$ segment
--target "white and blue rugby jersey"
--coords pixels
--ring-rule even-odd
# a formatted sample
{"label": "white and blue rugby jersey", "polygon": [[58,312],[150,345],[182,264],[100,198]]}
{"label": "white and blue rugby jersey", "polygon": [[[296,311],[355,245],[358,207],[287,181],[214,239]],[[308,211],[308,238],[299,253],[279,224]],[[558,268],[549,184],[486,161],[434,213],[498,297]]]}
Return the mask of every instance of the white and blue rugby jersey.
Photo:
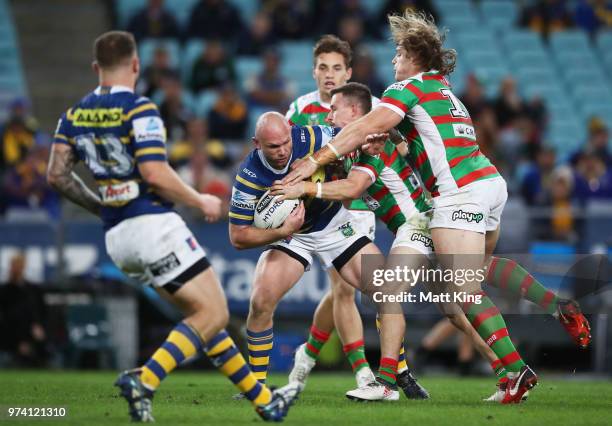
{"label": "white and blue rugby jersey", "polygon": [[159,197],[143,180],[136,164],[148,161],[167,161],[166,150],[166,131],[156,106],[148,98],[135,95],[128,87],[115,86],[111,87],[99,87],[93,92],[84,97],[78,104],[64,113],[60,118],[53,142],[71,146],[80,160],[84,162],[94,175],[103,204],[101,214],[105,229],[109,229],[125,219],[145,214],[157,214],[172,211],[172,204]]}
{"label": "white and blue rugby jersey", "polygon": [[[240,225],[253,225],[255,207],[260,197],[267,191],[274,181],[279,180],[288,174],[291,164],[299,159],[306,157],[318,150],[326,144],[338,133],[340,129],[324,126],[295,126],[291,128],[292,144],[292,154],[290,160],[283,170],[276,170],[267,162],[262,152],[258,149],[253,150],[241,164],[234,182],[229,216],[231,224]],[[321,230],[329,223],[341,207],[341,203],[320,199],[310,198],[305,201],[306,212],[304,224],[299,233],[309,233]],[[321,168],[310,178],[315,182],[322,182],[331,180],[331,175]]]}

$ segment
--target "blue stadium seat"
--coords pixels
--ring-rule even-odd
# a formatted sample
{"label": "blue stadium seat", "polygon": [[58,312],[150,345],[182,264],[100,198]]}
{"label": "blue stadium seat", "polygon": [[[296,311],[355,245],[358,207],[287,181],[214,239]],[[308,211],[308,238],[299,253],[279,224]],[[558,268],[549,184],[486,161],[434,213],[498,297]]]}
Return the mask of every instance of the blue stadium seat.
{"label": "blue stadium seat", "polygon": [[519,68],[523,66],[527,66],[535,68],[552,69],[555,65],[545,50],[534,49],[532,50],[509,50],[508,55],[511,63],[514,68]]}
{"label": "blue stadium seat", "polygon": [[487,26],[495,30],[507,30],[513,27],[517,20],[518,8],[514,1],[507,1],[489,0],[482,2],[480,8],[483,19]]}
{"label": "blue stadium seat", "polygon": [[597,36],[596,45],[598,49],[600,54],[604,54],[612,52],[612,30],[600,30]]}
{"label": "blue stadium seat", "polygon": [[245,57],[239,57],[235,62],[235,66],[238,80],[243,86],[239,88],[242,90],[244,89],[244,85],[253,75],[257,75],[262,70],[263,64],[261,60],[257,58]]}
{"label": "blue stadium seat", "polygon": [[186,82],[190,79],[194,64],[197,59],[202,53],[206,45],[204,40],[200,39],[191,39],[187,41],[183,49],[181,64],[181,76],[183,81]]}
{"label": "blue stadium seat", "polygon": [[579,64],[577,63],[588,64],[592,67],[599,67],[599,60],[596,55],[594,51],[590,48],[579,50],[560,50],[553,52],[557,63],[560,67],[564,67],[570,64]]}
{"label": "blue stadium seat", "polygon": [[286,41],[281,43],[279,49],[283,60],[300,61],[304,61],[312,65],[313,51],[313,43],[309,41]]}
{"label": "blue stadium seat", "polygon": [[589,85],[608,86],[608,81],[606,77],[599,67],[586,67],[582,64],[575,64],[575,67],[567,67],[564,71],[564,75],[567,83],[572,84],[576,82],[584,81],[589,82]]}
{"label": "blue stadium seat", "polygon": [[363,1],[362,0],[361,5],[368,14],[372,17],[377,17],[383,9],[385,5],[386,1],[387,0],[366,0],[368,1]]}
{"label": "blue stadium seat", "polygon": [[243,21],[246,25],[252,20],[259,10],[259,2],[254,0],[229,0],[229,2],[233,4],[237,9],[241,15]]}
{"label": "blue stadium seat", "polygon": [[188,26],[189,20],[191,16],[191,12],[195,4],[200,0],[171,0],[164,3],[167,9],[174,14],[180,27],[185,28]]}
{"label": "blue stadium seat", "polygon": [[612,102],[608,99],[603,99],[599,100],[587,100],[582,103],[581,106],[582,111],[585,122],[588,122],[592,117],[596,116],[601,118],[605,120],[612,119]]}
{"label": "blue stadium seat", "polygon": [[564,90],[556,79],[549,79],[550,81],[543,83],[527,82],[523,83],[519,81],[520,86],[522,87],[522,91],[526,99],[530,100],[536,97],[542,98],[547,105],[551,103],[560,102],[566,104],[568,98],[571,99],[571,94]]}
{"label": "blue stadium seat", "polygon": [[536,33],[525,30],[515,30],[504,33],[502,38],[504,46],[507,52],[516,51],[545,50],[541,37]]}
{"label": "blue stadium seat", "polygon": [[467,14],[463,15],[448,15],[444,17],[443,22],[443,27],[448,29],[452,31],[468,31],[472,29],[481,25],[479,18],[476,14]]}
{"label": "blue stadium seat", "polygon": [[[181,99],[188,112],[195,113],[197,104],[196,99],[192,93],[192,92],[187,89],[183,88],[183,93],[182,91]],[[150,99],[159,107],[164,100],[164,92],[160,89],[154,92]]]}
{"label": "blue stadium seat", "polygon": [[552,50],[556,52],[563,51],[577,51],[588,50],[592,49],[585,31],[578,30],[567,30],[551,33],[549,42]]}
{"label": "blue stadium seat", "polygon": [[499,51],[499,45],[492,32],[486,29],[474,29],[470,31],[457,32],[456,36],[458,41],[461,46],[463,52],[474,50],[485,51]]}
{"label": "blue stadium seat", "polygon": [[172,67],[178,68],[180,65],[180,46],[177,40],[171,39],[146,39],[139,43],[139,55],[143,70],[149,65],[151,64],[155,50],[159,47],[162,47],[166,49],[169,55],[169,60]]}
{"label": "blue stadium seat", "polygon": [[595,84],[591,84],[587,82],[583,82],[581,83],[577,83],[572,85],[573,92],[575,101],[580,104],[588,100],[597,99],[612,99],[612,92],[611,88],[607,85],[603,86]]}
{"label": "blue stadium seat", "polygon": [[386,62],[391,63],[392,60],[395,54],[395,47],[392,43],[388,41],[382,42],[370,42],[365,44],[376,65],[380,65]]}
{"label": "blue stadium seat", "polygon": [[195,113],[198,117],[202,118],[206,118],[209,112],[214,105],[217,99],[218,95],[216,91],[212,90],[206,90],[198,96],[195,101]]}
{"label": "blue stadium seat", "polygon": [[117,15],[118,22],[119,28],[126,28],[130,20],[138,11],[146,6],[146,0],[115,0],[115,7]]}
{"label": "blue stadium seat", "polygon": [[539,84],[545,85],[553,81],[557,80],[557,75],[553,71],[551,74],[552,68],[541,67],[523,66],[517,70],[515,74],[520,85]]}

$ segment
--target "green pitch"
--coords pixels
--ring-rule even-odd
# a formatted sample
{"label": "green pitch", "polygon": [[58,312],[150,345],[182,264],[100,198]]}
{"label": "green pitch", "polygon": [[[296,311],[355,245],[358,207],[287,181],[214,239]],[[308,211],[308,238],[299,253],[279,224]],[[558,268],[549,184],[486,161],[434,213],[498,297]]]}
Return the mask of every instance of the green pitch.
{"label": "green pitch", "polygon": [[[460,379],[452,377],[423,378],[422,382],[433,395],[430,401],[409,401],[402,397],[399,403],[355,403],[344,398],[344,392],[355,385],[350,374],[318,374],[311,376],[306,390],[285,421],[286,425],[383,425],[387,426],[402,425],[473,425],[477,424],[498,425],[556,425],[573,424],[582,425],[609,424],[612,411],[612,382],[594,382],[549,380],[544,375],[526,403],[519,405],[505,406],[480,402],[482,398],[492,393],[494,381],[490,379]],[[107,372],[36,372],[0,371],[0,423],[13,422],[7,415],[8,407],[67,407],[67,418],[58,419],[57,423],[78,425],[107,424],[128,424],[127,405],[112,386],[116,374]],[[221,375],[210,372],[177,372],[164,381],[153,403],[157,423],[171,425],[185,424],[200,425],[244,425],[263,424],[247,402],[231,400],[234,389]],[[13,421],[19,425],[56,423],[49,419],[21,419]],[[272,383],[283,384],[287,376],[272,376]]]}

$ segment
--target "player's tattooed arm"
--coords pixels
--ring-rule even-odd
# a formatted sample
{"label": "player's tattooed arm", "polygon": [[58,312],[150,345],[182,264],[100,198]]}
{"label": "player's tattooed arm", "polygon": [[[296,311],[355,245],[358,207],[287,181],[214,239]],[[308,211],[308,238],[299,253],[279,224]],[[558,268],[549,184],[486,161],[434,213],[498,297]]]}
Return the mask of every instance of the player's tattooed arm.
{"label": "player's tattooed arm", "polygon": [[89,189],[73,170],[74,166],[78,160],[71,147],[62,145],[55,144],[52,148],[47,173],[47,180],[50,185],[68,199],[84,208],[94,214],[99,216],[102,203],[100,198],[93,192]]}

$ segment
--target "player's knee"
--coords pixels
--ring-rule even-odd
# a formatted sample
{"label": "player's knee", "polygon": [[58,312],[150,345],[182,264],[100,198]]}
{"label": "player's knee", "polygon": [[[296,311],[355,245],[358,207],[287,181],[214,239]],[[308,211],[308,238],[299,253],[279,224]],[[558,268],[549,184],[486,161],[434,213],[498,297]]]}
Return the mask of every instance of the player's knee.
{"label": "player's knee", "polygon": [[259,287],[254,290],[251,297],[250,306],[250,312],[252,315],[259,316],[270,314],[272,314],[275,309],[277,304],[276,295],[271,291],[265,288]]}
{"label": "player's knee", "polygon": [[336,301],[341,303],[354,300],[355,292],[354,288],[353,288],[347,284],[343,283],[342,284],[333,289],[333,297]]}

